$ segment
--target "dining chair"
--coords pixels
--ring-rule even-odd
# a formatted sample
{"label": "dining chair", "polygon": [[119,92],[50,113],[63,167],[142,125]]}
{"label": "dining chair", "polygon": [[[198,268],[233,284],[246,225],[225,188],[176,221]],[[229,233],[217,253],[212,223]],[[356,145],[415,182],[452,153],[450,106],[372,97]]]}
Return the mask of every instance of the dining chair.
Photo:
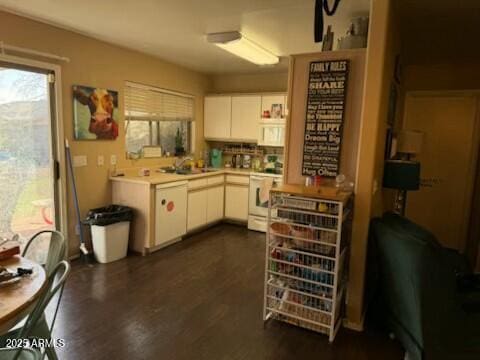
{"label": "dining chair", "polygon": [[[27,243],[22,253],[22,257],[41,263],[44,267],[48,277],[59,262],[66,259],[67,255],[66,250],[66,242],[62,233],[54,230],[44,230],[35,234]],[[50,233],[50,238],[46,255],[41,258],[37,255],[41,246],[41,242],[45,241],[44,235],[46,235]]]}
{"label": "dining chair", "polygon": [[[43,265],[43,266],[48,277],[60,261],[67,259],[67,246],[65,238],[61,232],[54,230],[44,230],[33,235],[27,243],[22,253],[22,257],[35,261]],[[46,333],[47,329],[51,333],[53,330],[63,293],[63,286],[59,292],[58,297],[53,310],[53,314],[50,325],[48,325],[47,318],[43,316],[39,325]],[[50,235],[50,238],[46,247],[44,243],[46,239],[45,235]],[[15,329],[23,326],[23,321],[13,328]],[[48,248],[47,253],[40,257],[39,253],[45,253],[45,248]]]}
{"label": "dining chair", "polygon": [[[19,339],[36,338],[51,341],[51,335],[53,328],[49,328],[45,319],[45,309],[54,297],[63,287],[70,270],[70,266],[68,262],[63,260],[55,267],[47,279],[47,283],[35,307],[28,316],[22,327],[11,330],[7,334],[0,336],[0,346],[5,346],[7,339]],[[44,348],[45,352],[42,356],[42,360],[46,354],[50,360],[54,360],[58,359],[54,346],[49,346]]]}
{"label": "dining chair", "polygon": [[41,355],[39,351],[35,349],[25,348],[0,348],[0,359],[3,360],[37,360],[41,359]]}

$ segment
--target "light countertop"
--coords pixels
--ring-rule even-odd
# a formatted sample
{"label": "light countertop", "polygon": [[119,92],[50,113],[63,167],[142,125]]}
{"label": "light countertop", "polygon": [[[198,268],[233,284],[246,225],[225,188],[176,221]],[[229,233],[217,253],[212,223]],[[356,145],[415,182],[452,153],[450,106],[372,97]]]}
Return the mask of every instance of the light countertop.
{"label": "light countertop", "polygon": [[342,202],[344,205],[352,195],[352,192],[347,191],[343,191],[333,186],[322,186],[318,187],[290,184],[285,184],[274,188],[273,187],[271,191],[275,193],[286,193],[295,195],[322,199]]}
{"label": "light countertop", "polygon": [[178,181],[195,179],[225,174],[240,175],[248,176],[252,173],[262,175],[266,175],[266,174],[253,171],[252,169],[221,168],[209,172],[194,174],[182,175],[171,173],[163,173],[152,170],[151,169],[150,176],[142,176],[129,173],[122,176],[110,177],[111,181],[127,182],[150,185],[154,185]]}

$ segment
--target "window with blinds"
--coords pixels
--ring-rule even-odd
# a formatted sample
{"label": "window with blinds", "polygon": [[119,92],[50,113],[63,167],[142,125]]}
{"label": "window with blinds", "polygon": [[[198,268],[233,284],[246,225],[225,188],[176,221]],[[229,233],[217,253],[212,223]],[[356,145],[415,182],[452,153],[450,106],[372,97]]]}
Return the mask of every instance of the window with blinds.
{"label": "window with blinds", "polygon": [[181,155],[193,151],[192,145],[191,147],[194,116],[194,96],[178,93],[158,88],[127,82],[125,89],[125,123],[127,152],[140,154],[145,146],[160,146],[163,153],[169,153],[173,155]]}

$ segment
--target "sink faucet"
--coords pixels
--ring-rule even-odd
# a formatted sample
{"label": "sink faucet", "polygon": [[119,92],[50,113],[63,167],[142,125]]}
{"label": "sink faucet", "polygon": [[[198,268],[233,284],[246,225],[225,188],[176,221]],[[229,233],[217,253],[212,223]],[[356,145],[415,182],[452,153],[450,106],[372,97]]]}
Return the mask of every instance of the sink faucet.
{"label": "sink faucet", "polygon": [[175,167],[178,168],[182,167],[185,162],[189,160],[193,160],[193,158],[188,156],[181,158],[177,158],[175,161]]}

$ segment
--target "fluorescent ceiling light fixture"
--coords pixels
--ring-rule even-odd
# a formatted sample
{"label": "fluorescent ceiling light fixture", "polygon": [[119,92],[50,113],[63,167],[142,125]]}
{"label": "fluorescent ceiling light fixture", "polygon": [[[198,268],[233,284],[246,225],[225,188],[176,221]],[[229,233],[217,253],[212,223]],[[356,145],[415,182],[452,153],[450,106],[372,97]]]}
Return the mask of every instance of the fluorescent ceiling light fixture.
{"label": "fluorescent ceiling light fixture", "polygon": [[279,63],[279,57],[275,55],[261,46],[247,38],[238,31],[231,31],[233,32],[213,33],[207,35],[207,41],[233,54],[258,65],[273,65]]}

